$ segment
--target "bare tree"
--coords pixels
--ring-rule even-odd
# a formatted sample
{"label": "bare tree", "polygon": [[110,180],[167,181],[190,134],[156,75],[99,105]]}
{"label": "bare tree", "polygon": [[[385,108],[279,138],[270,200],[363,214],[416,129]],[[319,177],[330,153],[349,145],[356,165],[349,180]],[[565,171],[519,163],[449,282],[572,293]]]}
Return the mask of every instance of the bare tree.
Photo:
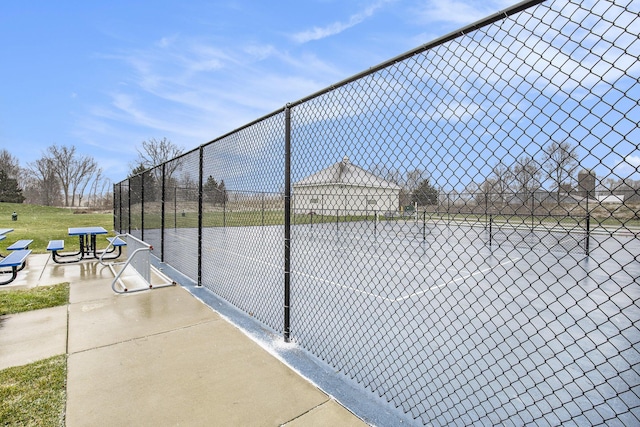
{"label": "bare tree", "polygon": [[82,204],[83,197],[87,186],[96,173],[101,173],[101,170],[98,166],[96,161],[91,157],[87,156],[84,156],[73,160],[73,168],[71,181],[72,201],[72,205],[74,205],[76,196],[78,200],[78,207]]}
{"label": "bare tree", "polygon": [[26,175],[25,195],[28,203],[38,204],[46,206],[53,206],[61,204],[61,194],[60,185],[53,166],[51,158],[43,157],[42,158],[27,164]]}
{"label": "bare tree", "polygon": [[70,206],[69,203],[70,189],[72,177],[73,161],[75,154],[75,146],[70,147],[53,145],[47,148],[48,158],[51,162],[51,166],[58,180],[64,195],[64,206]]}
{"label": "bare tree", "polygon": [[513,173],[516,193],[522,202],[526,204],[533,195],[541,186],[540,180],[542,175],[540,163],[532,157],[524,154],[523,156],[519,157],[513,168]]}
{"label": "bare tree", "polygon": [[400,192],[400,206],[406,206],[407,204],[415,202],[414,198],[414,191],[426,180],[428,183],[428,175],[423,169],[417,168],[416,169],[410,170],[406,172],[402,188]]}
{"label": "bare tree", "polygon": [[405,184],[406,187],[409,192],[413,192],[425,179],[429,179],[425,171],[419,168],[415,168],[417,169],[407,171],[406,175]]}
{"label": "bare tree", "polygon": [[486,179],[478,186],[475,199],[478,206],[482,206],[487,210],[491,207],[493,207],[496,200],[500,200],[496,190],[496,180],[490,177]]}
{"label": "bare tree", "polygon": [[566,180],[572,179],[578,166],[578,158],[575,147],[568,142],[552,142],[543,149],[543,158],[542,163],[548,178],[551,180],[552,188],[556,190],[557,196],[557,202],[559,205],[561,198],[561,193]]}
{"label": "bare tree", "polygon": [[379,164],[374,164],[368,169],[371,173],[385,180],[393,183],[399,185],[401,184],[401,173],[399,169],[393,167],[389,167],[383,164],[377,163]]}
{"label": "bare tree", "polygon": [[[134,163],[131,170],[142,167],[146,170],[153,168],[166,162],[168,162],[165,168],[165,179],[170,180],[176,170],[180,167],[181,163],[177,157],[183,153],[183,149],[164,137],[161,141],[151,137],[148,141],[142,141],[142,148],[137,148],[138,156]],[[157,181],[161,180],[161,168],[154,169],[154,174]],[[177,161],[170,162],[168,161],[175,159]]]}
{"label": "bare tree", "polygon": [[493,188],[495,193],[497,193],[497,200],[503,205],[506,201],[506,197],[508,192],[511,187],[514,178],[512,168],[504,164],[500,161],[493,167],[492,172],[492,179],[494,183]]}
{"label": "bare tree", "polygon": [[64,195],[64,206],[75,206],[77,195],[79,204],[81,203],[86,187],[91,180],[98,169],[96,161],[92,157],[88,156],[77,157],[75,145],[70,147],[53,145],[47,148],[47,153],[45,156],[50,162]]}
{"label": "bare tree", "polygon": [[98,168],[96,172],[90,187],[89,194],[89,204],[94,207],[103,207],[102,199],[103,199],[105,191],[105,187],[110,189],[111,185],[111,181],[108,177],[104,177],[102,168]]}

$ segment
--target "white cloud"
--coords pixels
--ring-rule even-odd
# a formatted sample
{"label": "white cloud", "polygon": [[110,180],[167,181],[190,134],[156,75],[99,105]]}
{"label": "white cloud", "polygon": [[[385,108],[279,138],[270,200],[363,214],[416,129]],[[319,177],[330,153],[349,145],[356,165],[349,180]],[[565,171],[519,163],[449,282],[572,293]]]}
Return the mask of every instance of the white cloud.
{"label": "white cloud", "polygon": [[468,0],[464,1],[456,0],[430,0],[421,9],[416,11],[416,15],[422,22],[448,22],[460,25],[470,24],[508,7],[515,3],[511,0],[485,1],[474,1]]}
{"label": "white cloud", "polygon": [[636,179],[640,173],[640,155],[626,155],[623,160],[618,163],[614,169],[614,173],[616,177],[625,179],[628,178]]}
{"label": "white cloud", "polygon": [[351,16],[346,22],[338,21],[327,25],[323,27],[315,27],[309,30],[303,31],[292,35],[293,40],[300,44],[315,40],[317,40],[338,34],[362,22],[373,15],[377,9],[381,8],[384,4],[389,2],[391,0],[380,0],[369,6],[363,10]]}
{"label": "white cloud", "polygon": [[625,158],[626,163],[627,163],[633,167],[638,168],[640,168],[640,155],[636,156],[630,155]]}
{"label": "white cloud", "polygon": [[277,50],[274,46],[270,45],[252,44],[244,47],[243,51],[249,55],[257,60],[263,60],[276,54],[277,54]]}

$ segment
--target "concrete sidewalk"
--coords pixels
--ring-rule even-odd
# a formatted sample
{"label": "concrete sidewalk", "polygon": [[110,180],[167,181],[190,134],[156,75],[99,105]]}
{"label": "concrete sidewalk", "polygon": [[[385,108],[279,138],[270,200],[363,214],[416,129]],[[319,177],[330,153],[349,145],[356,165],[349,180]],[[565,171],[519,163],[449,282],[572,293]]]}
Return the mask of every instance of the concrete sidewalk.
{"label": "concrete sidewalk", "polygon": [[180,286],[176,286],[122,295],[114,294],[110,287],[113,276],[109,269],[93,261],[64,265],[52,264],[47,255],[31,255],[28,266],[11,285],[2,286],[2,290],[70,282],[70,304],[66,306],[0,317],[0,369],[25,364],[58,354],[68,354],[66,425],[71,426],[101,425],[304,426],[357,426],[366,424],[334,400],[284,364]]}

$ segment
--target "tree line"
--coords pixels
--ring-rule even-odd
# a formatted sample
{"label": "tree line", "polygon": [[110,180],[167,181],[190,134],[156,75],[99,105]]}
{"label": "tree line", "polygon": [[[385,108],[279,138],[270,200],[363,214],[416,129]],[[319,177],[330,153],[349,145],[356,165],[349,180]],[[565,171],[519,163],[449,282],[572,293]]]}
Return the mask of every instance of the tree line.
{"label": "tree line", "polygon": [[586,193],[595,189],[600,193],[625,195],[625,201],[639,200],[640,181],[624,177],[618,177],[612,174],[607,178],[600,181],[593,175],[594,189],[583,188],[584,184],[579,182],[579,174],[595,174],[594,172],[581,168],[576,146],[566,141],[559,142],[551,141],[539,151],[537,155],[522,154],[511,163],[501,160],[494,164],[488,176],[478,174],[462,191],[453,189],[447,195],[432,182],[424,169],[418,168],[409,170],[403,175],[399,170],[376,164],[369,169],[372,173],[400,186],[400,206],[416,203],[421,206],[435,205],[441,202],[443,197],[457,199],[467,199],[466,203],[486,205],[500,205],[516,203],[527,205],[543,192],[548,196],[544,199],[559,205],[567,200],[567,195],[596,198],[596,194]]}
{"label": "tree line", "polygon": [[[18,159],[5,149],[0,150],[0,202],[25,203],[49,206],[80,207],[84,206],[107,210],[113,206],[112,183],[92,156],[78,154],[75,146],[51,145],[44,150],[40,158],[21,167]],[[131,165],[130,177],[146,171],[159,164],[179,156],[182,152],[182,148],[178,147],[166,138],[158,139],[152,138],[142,142],[140,147],[136,148],[138,156]],[[175,169],[180,164],[176,162],[173,167]],[[169,173],[174,172],[169,165]],[[153,185],[148,189],[153,192]]]}
{"label": "tree line", "polygon": [[71,207],[87,205],[102,208],[109,207],[111,203],[111,185],[109,179],[103,176],[103,171],[93,157],[78,154],[75,146],[64,146],[52,145],[45,150],[40,158],[21,167],[18,159],[5,149],[0,150],[0,202],[25,203],[49,206],[60,206]]}

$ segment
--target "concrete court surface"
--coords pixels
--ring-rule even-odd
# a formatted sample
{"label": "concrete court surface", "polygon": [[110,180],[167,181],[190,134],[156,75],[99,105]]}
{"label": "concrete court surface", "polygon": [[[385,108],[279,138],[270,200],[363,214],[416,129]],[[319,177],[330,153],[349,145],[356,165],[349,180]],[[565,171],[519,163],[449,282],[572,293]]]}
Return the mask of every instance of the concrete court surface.
{"label": "concrete court surface", "polygon": [[0,317],[0,369],[24,364],[66,352],[68,357],[66,426],[130,425],[249,426],[357,426],[366,424],[330,397],[273,356],[180,286],[175,286],[122,295],[115,294],[110,287],[113,276],[109,269],[93,261],[62,265],[53,264],[47,255],[31,255],[27,267],[13,284],[3,286],[2,290],[70,282],[70,304],[66,306]]}

